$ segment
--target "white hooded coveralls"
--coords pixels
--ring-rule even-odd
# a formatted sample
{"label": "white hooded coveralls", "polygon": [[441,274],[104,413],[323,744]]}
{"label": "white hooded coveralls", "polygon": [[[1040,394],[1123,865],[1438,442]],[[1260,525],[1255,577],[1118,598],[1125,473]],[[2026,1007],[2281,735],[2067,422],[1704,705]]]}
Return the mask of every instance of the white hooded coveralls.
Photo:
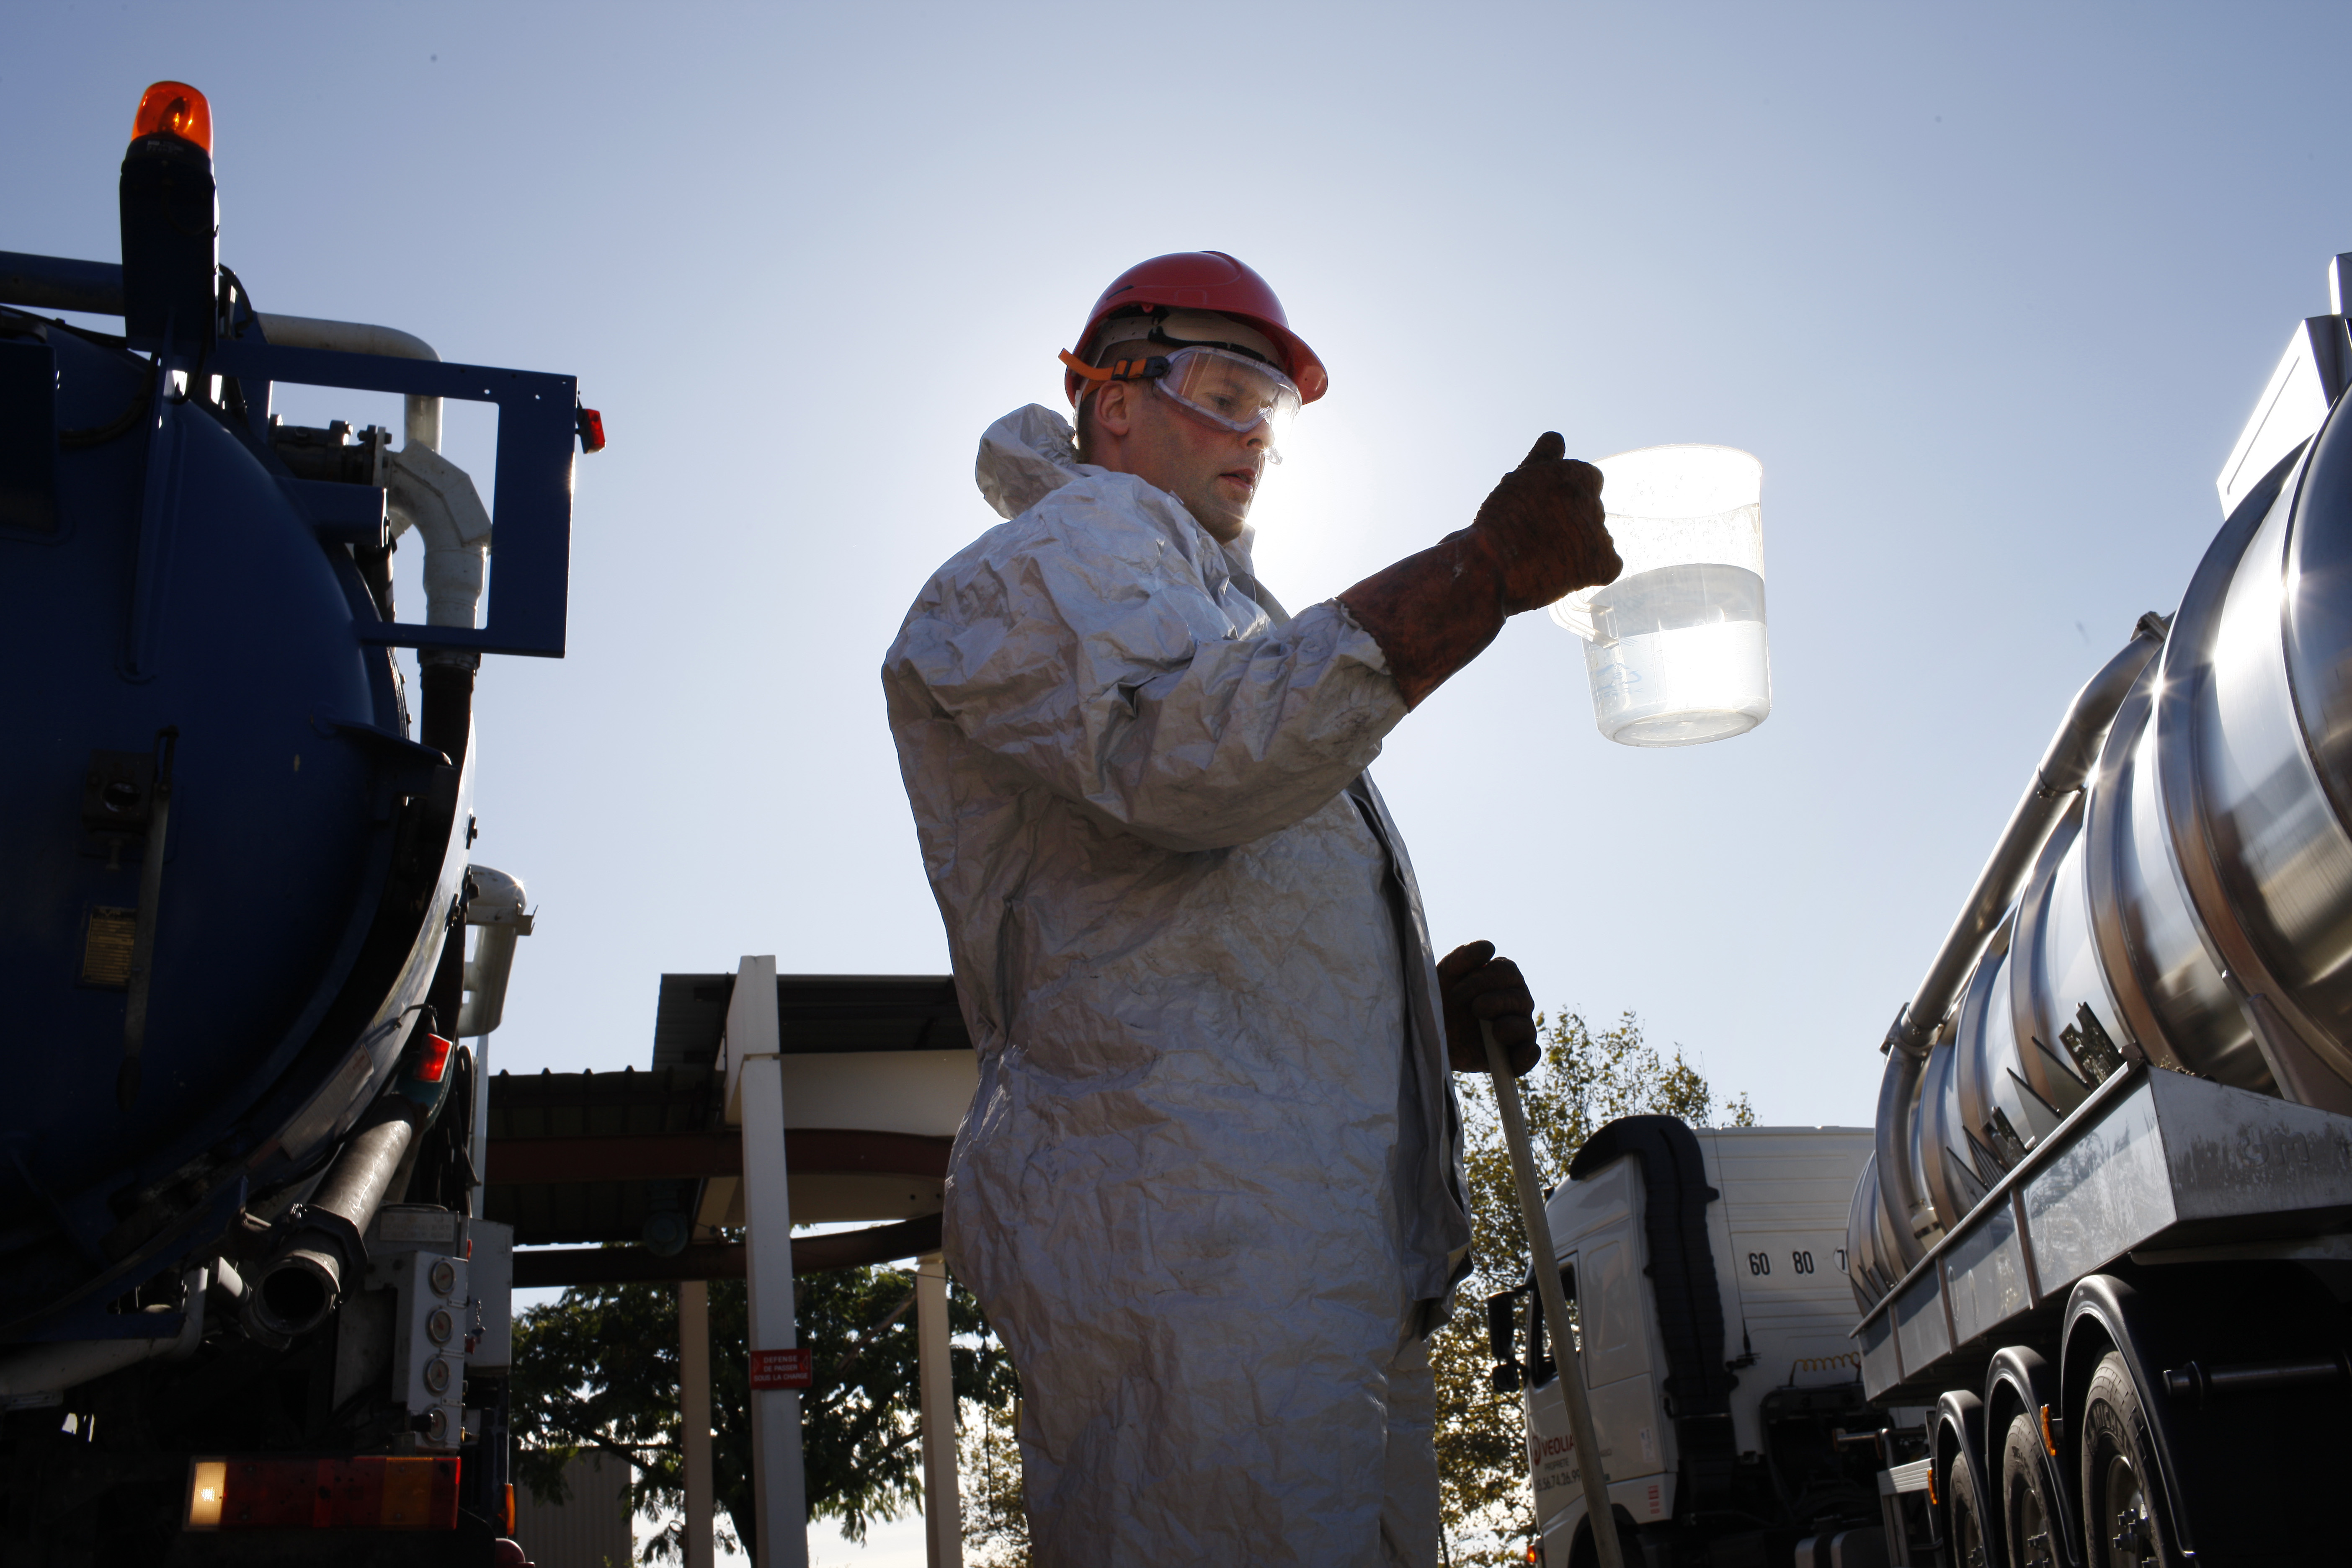
{"label": "white hooded coveralls", "polygon": [[1021,1438],[1034,1560],[1043,1565],[1433,1563],[1437,1551],[1429,1370],[1421,1335],[1448,1294],[1469,1240],[1458,1134],[1425,921],[1402,842],[1363,770],[1406,710],[1377,645],[1335,601],[1289,618],[1248,574],[1247,542],[1222,547],[1171,494],[1078,460],[1063,418],[1034,405],[992,426],[981,444],[979,486],[1006,519],[937,572],[911,607],[883,668],[889,718],[982,1076],[951,1156],[944,1219],[946,1254],[1012,1352],[1025,1395]]}

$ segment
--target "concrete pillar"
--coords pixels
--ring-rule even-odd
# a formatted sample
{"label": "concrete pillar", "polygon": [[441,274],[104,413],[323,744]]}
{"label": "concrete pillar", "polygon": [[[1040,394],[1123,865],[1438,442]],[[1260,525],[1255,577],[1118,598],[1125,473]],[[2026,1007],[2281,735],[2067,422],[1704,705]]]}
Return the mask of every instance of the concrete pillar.
{"label": "concrete pillar", "polygon": [[921,1440],[924,1464],[926,1533],[929,1568],[961,1568],[961,1520],[956,1430],[957,1403],[952,1384],[946,1268],[941,1254],[930,1253],[919,1258],[916,1283]]}
{"label": "concrete pillar", "polygon": [[726,1047],[729,1119],[740,1127],[752,1384],[751,1401],[757,1540],[756,1568],[808,1568],[800,1392],[793,1387],[761,1387],[764,1353],[797,1348],[791,1255],[791,1209],[786,1169],[776,972],[773,956],[744,957],[740,966],[729,1014]]}
{"label": "concrete pillar", "polygon": [[679,1284],[679,1322],[681,1358],[681,1408],[686,1499],[684,1552],[685,1568],[714,1568],[714,1482],[712,1466],[712,1402],[708,1284],[693,1279]]}

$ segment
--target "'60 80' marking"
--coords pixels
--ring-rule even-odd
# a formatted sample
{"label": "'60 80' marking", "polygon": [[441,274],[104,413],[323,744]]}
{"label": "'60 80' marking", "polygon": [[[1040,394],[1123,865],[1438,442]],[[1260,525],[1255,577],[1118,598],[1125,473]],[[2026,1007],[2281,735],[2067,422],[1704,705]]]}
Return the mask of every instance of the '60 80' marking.
{"label": "'60 80' marking", "polygon": [[[1814,1250],[1805,1248],[1791,1248],[1784,1256],[1786,1260],[1776,1263],[1776,1259],[1784,1257],[1769,1251],[1751,1251],[1745,1254],[1748,1272],[1751,1278],[1771,1278],[1778,1269],[1797,1276],[1812,1276],[1822,1270]],[[1842,1247],[1831,1250],[1831,1258],[1837,1272],[1846,1272],[1846,1250]]]}

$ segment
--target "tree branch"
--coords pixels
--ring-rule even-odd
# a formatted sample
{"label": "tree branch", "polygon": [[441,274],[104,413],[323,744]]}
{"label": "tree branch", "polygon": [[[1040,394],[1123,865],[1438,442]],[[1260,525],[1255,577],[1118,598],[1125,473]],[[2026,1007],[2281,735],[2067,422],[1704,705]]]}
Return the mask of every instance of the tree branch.
{"label": "tree branch", "polygon": [[847,1370],[861,1357],[867,1346],[898,1321],[917,1300],[917,1291],[911,1289],[902,1300],[880,1321],[856,1341],[846,1353],[829,1372],[829,1379],[837,1384],[845,1380]]}

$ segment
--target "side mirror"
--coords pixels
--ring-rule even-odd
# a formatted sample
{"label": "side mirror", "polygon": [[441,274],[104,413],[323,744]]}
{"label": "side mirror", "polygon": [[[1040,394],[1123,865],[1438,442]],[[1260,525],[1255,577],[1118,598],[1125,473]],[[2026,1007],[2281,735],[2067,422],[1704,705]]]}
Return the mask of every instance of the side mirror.
{"label": "side mirror", "polygon": [[[1558,1376],[1558,1368],[1553,1347],[1549,1342],[1541,1304],[1532,1279],[1518,1289],[1528,1297],[1528,1352],[1526,1363],[1526,1376],[1538,1389],[1547,1385]],[[1572,1309],[1578,1301],[1574,1264],[1560,1267],[1559,1275],[1564,1298]]]}
{"label": "side mirror", "polygon": [[1486,1302],[1490,1351],[1493,1360],[1499,1364],[1514,1363],[1516,1358],[1517,1303],[1527,1289],[1521,1287],[1490,1296]]}

